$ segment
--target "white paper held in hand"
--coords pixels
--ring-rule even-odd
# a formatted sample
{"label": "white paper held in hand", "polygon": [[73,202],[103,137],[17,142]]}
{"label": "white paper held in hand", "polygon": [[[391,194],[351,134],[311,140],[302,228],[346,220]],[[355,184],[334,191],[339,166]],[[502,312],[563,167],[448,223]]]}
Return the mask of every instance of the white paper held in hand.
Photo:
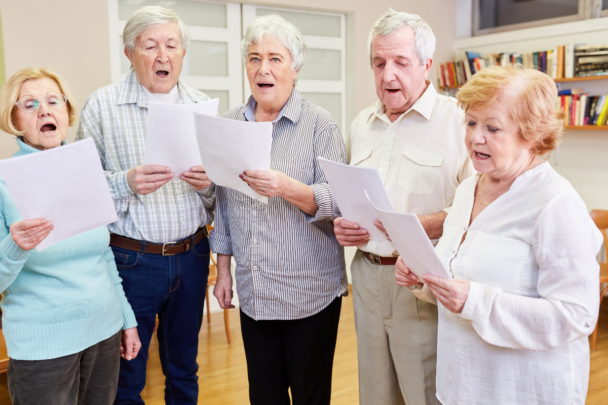
{"label": "white paper held in hand", "polygon": [[376,168],[363,168],[338,163],[319,157],[319,161],[344,219],[358,223],[360,227],[367,229],[370,235],[370,240],[386,242],[387,238],[373,223],[378,217],[364,190],[367,190],[375,196],[375,201],[378,206],[388,211],[393,211],[392,204]]}
{"label": "white paper held in hand", "polygon": [[382,209],[377,206],[375,200],[371,198],[369,193],[366,193],[369,200],[389,235],[395,247],[405,263],[411,271],[415,273],[421,281],[422,274],[431,274],[446,279],[450,278],[447,273],[435,251],[435,249],[423,228],[416,214],[391,212]]}
{"label": "white paper held in hand", "polygon": [[151,164],[167,166],[171,168],[175,180],[180,180],[180,175],[195,166],[201,165],[201,157],[199,153],[196,137],[193,117],[194,113],[216,116],[218,112],[219,99],[216,98],[202,103],[186,104],[170,104],[154,102],[150,102],[148,106],[148,117],[146,141],[146,151],[144,161],[146,165]]}
{"label": "white paper held in hand", "polygon": [[114,205],[93,138],[89,138],[72,144],[58,147],[45,151],[7,159],[0,161],[0,172],[23,219],[43,218],[51,221],[55,227],[46,238],[38,245],[37,250],[41,251],[56,243],[75,235],[118,221]]}
{"label": "white paper held in hand", "polygon": [[199,114],[195,114],[195,126],[200,155],[208,177],[217,185],[234,189],[243,193],[252,198],[268,204],[268,197],[262,196],[250,188],[239,176],[246,170],[269,170],[272,144],[272,122],[250,122],[233,120]]}

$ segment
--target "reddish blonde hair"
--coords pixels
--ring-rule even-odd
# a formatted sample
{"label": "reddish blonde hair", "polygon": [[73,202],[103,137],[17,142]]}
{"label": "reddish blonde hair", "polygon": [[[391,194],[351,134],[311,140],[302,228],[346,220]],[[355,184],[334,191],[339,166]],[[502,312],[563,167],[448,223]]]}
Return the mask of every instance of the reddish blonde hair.
{"label": "reddish blonde hair", "polygon": [[471,109],[476,110],[483,110],[494,106],[499,103],[506,107],[508,114],[515,123],[520,136],[531,145],[531,152],[541,156],[555,149],[559,143],[563,128],[564,112],[556,109],[557,95],[557,89],[555,83],[548,75],[533,69],[525,69],[520,66],[510,66],[506,67],[492,66],[477,73],[460,89],[457,97],[459,105],[467,112]]}
{"label": "reddish blonde hair", "polygon": [[24,132],[19,130],[16,125],[16,121],[14,112],[16,108],[15,104],[18,99],[22,85],[25,81],[43,78],[50,78],[56,82],[60,90],[68,99],[67,104],[69,120],[69,126],[71,126],[77,121],[77,114],[75,101],[64,80],[56,73],[50,69],[46,68],[25,68],[15,73],[5,84],[0,91],[0,130],[13,135],[22,135]]}

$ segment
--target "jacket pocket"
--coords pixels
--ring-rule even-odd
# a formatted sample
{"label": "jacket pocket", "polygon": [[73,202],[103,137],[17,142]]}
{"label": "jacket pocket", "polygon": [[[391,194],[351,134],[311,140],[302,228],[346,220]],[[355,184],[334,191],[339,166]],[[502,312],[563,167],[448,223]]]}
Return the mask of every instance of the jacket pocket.
{"label": "jacket pocket", "polygon": [[440,174],[444,159],[443,155],[413,146],[406,146],[403,151],[403,157],[402,155],[398,181],[398,185],[415,194],[429,194],[433,192]]}

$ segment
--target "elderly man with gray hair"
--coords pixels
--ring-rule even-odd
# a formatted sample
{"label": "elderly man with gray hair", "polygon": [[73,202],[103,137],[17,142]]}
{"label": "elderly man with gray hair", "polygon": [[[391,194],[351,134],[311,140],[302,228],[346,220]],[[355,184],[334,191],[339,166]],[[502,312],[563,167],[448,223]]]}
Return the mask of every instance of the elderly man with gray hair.
{"label": "elderly man with gray hair", "polygon": [[184,85],[179,79],[189,39],[187,27],[172,10],[150,5],[136,11],[126,23],[123,34],[124,51],[133,69],[123,82],[99,89],[89,98],[82,111],[76,140],[91,137],[95,140],[119,219],[109,226],[111,237],[110,241],[125,293],[134,310],[142,346],[138,356],[130,362],[121,361],[119,384],[115,404],[144,404],[140,394],[146,384],[146,367],[150,342],[158,315],[158,337],[161,365],[166,378],[165,401],[172,404],[196,404],[198,399],[197,365],[198,335],[201,327],[209,266],[209,248],[206,225],[212,222],[215,191],[202,166],[196,166],[183,173],[171,173],[168,167],[157,165],[144,165],[148,105],[150,101],[179,104],[204,102],[210,99],[205,94]]}
{"label": "elderly man with gray hair", "polygon": [[[456,100],[438,94],[428,79],[435,47],[435,37],[429,25],[417,15],[390,10],[375,23],[369,36],[368,45],[371,66],[374,73],[378,101],[361,112],[352,123],[346,145],[351,165],[377,168],[396,211],[417,214],[429,238],[435,243],[442,233],[444,221],[459,184],[473,173],[465,144],[464,112],[457,106]],[[346,218],[339,218],[334,221],[335,234],[342,246],[357,246],[358,250],[352,262],[353,296],[358,344],[360,399],[362,405],[437,404],[435,380],[438,313],[435,298],[425,285],[419,284],[411,288],[412,292],[396,284],[395,269],[398,255],[392,242],[370,240],[369,232]],[[384,231],[382,224],[376,220],[376,226]]]}

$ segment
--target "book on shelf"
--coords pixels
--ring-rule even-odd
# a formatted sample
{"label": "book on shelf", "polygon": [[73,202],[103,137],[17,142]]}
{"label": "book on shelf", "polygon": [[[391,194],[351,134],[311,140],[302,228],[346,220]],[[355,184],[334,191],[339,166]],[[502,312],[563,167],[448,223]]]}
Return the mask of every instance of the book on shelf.
{"label": "book on shelf", "polygon": [[570,89],[573,91],[560,91],[558,97],[557,108],[563,110],[565,114],[564,125],[571,126],[597,126],[608,125],[608,96],[604,95],[600,96],[583,93],[581,89]]}
{"label": "book on shelf", "polygon": [[450,62],[438,67],[439,87],[454,87],[463,85],[477,72],[488,66],[506,66],[514,64],[520,64],[527,68],[536,69],[545,73],[554,79],[559,79],[608,75],[608,45],[590,45],[570,43],[565,45],[561,45],[549,50],[527,53],[490,53],[483,57],[479,52],[465,51],[466,60]]}

